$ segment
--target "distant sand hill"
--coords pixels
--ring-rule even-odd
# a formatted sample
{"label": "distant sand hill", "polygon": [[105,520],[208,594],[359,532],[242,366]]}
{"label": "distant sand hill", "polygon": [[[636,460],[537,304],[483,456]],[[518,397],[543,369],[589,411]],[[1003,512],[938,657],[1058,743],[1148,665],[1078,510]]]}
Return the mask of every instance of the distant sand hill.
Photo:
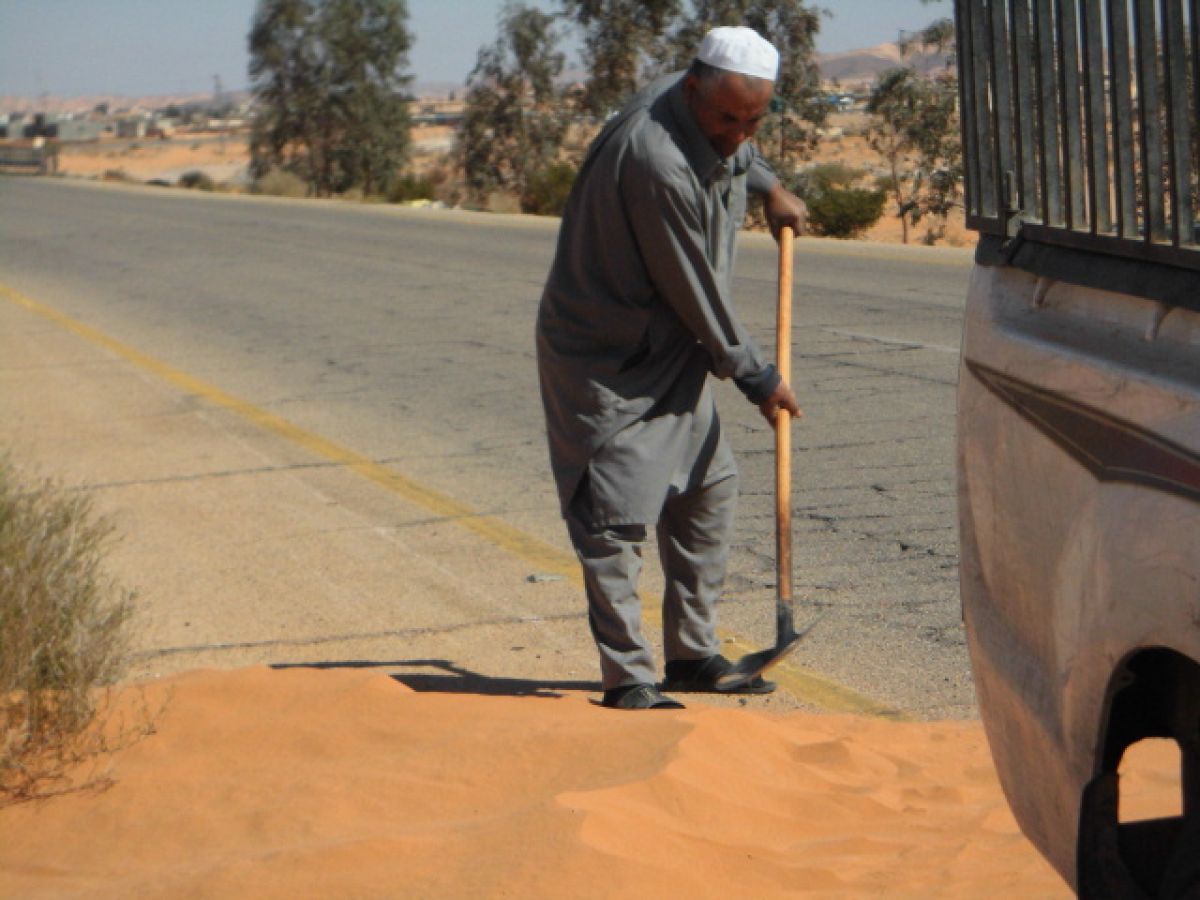
{"label": "distant sand hill", "polygon": [[848,51],[841,53],[819,55],[819,63],[822,77],[825,82],[836,81],[847,88],[871,84],[878,74],[889,69],[904,66],[910,66],[921,72],[928,74],[945,67],[949,58],[946,54],[926,52],[914,48],[906,57],[902,55],[897,43],[884,43],[873,47]]}

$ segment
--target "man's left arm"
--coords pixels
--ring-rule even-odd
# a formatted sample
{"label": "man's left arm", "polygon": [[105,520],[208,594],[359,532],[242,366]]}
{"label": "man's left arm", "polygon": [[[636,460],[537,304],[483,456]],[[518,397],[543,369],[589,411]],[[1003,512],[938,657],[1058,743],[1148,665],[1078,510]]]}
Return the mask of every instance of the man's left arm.
{"label": "man's left arm", "polygon": [[804,234],[807,222],[807,208],[805,202],[785,188],[769,165],[753,145],[751,145],[753,155],[747,175],[747,190],[762,197],[765,215],[772,233],[777,239],[783,226],[790,226],[796,235]]}

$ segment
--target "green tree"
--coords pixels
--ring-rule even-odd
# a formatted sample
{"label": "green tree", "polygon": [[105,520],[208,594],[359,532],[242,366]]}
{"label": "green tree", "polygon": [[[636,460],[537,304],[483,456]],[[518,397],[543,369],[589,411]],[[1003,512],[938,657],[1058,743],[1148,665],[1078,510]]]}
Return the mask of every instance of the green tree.
{"label": "green tree", "polygon": [[406,73],[412,38],[406,26],[408,14],[405,0],[259,0],[250,32],[250,77],[258,108],[251,135],[251,174],[257,178],[278,167],[303,177],[313,195],[326,196],[358,187],[366,194],[388,194],[408,156],[411,144],[407,89],[412,77]]}
{"label": "green tree", "polygon": [[943,73],[932,79],[923,78],[910,68],[897,68],[880,73],[866,107],[873,120],[868,137],[869,145],[883,156],[889,168],[884,183],[897,204],[904,242],[908,243],[910,226],[916,227],[926,217],[933,219],[924,236],[925,243],[934,243],[943,236],[947,217],[961,197],[962,157],[956,109],[957,90],[952,74]]}
{"label": "green tree", "polygon": [[524,212],[539,204],[530,193],[538,175],[557,163],[568,121],[555,81],[562,74],[565,58],[556,48],[558,36],[553,15],[512,2],[501,13],[499,39],[479,50],[475,66],[468,78],[463,123],[458,134],[455,151],[457,161],[464,174],[468,193],[475,202],[482,202],[494,190],[515,192]]}
{"label": "green tree", "polygon": [[663,55],[661,43],[669,25],[678,17],[682,7],[681,0],[559,0],[564,14],[578,25],[583,33],[583,61],[589,73],[585,106],[589,111],[602,116],[620,107],[642,84],[645,61]]}
{"label": "green tree", "polygon": [[303,176],[311,185],[317,148],[309,132],[309,120],[317,105],[317,49],[309,36],[313,6],[308,0],[262,0],[256,9],[249,36],[250,63],[249,72],[256,105],[250,141],[251,175],[259,179],[275,166]]}
{"label": "green tree", "polygon": [[942,18],[935,21],[916,33],[908,36],[899,42],[899,48],[902,55],[906,55],[913,47],[919,47],[926,50],[932,50],[944,56],[947,67],[953,64],[956,35],[956,28],[953,20],[949,18]]}
{"label": "green tree", "polygon": [[[867,140],[888,162],[889,174],[881,181],[896,202],[903,229],[903,241],[908,242],[909,228],[926,219],[932,220],[922,240],[933,244],[944,235],[947,216],[960,201],[963,172],[962,152],[957,113],[957,74],[954,66],[956,29],[952,18],[940,18],[900,42],[902,57],[917,48],[943,55],[945,66],[930,79],[918,74],[910,65],[878,75],[867,109],[874,119]],[[944,0],[921,0],[926,5],[940,4]]]}

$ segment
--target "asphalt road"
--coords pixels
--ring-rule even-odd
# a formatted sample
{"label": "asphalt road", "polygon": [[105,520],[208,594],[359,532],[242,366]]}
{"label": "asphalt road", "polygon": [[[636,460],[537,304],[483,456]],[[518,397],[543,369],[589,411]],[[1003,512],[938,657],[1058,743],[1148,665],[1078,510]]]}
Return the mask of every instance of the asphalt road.
{"label": "asphalt road", "polygon": [[[568,552],[548,472],[531,337],[537,300],[554,247],[556,220],[326,203],[209,196],[172,190],[128,190],[34,178],[0,178],[0,282],[70,317],[299,427],[331,440],[507,526]],[[822,614],[799,663],[874,699],[919,716],[972,715],[974,701],[958,604],[953,443],[957,351],[971,255],[961,251],[801,240],[797,243],[793,384],[806,414],[793,433],[795,587],[801,623]],[[717,400],[741,469],[742,502],[722,623],[754,646],[770,644],[774,626],[773,445],[770,431],[731,385],[721,384]],[[737,297],[745,321],[764,346],[774,347],[775,249],[765,235],[744,235],[739,253]],[[655,566],[648,566],[647,590],[656,585]]]}

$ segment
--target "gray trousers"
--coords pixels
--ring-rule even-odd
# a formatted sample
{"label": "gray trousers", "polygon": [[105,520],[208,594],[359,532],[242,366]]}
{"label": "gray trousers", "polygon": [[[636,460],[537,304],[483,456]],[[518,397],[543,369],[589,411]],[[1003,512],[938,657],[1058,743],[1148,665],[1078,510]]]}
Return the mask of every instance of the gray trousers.
{"label": "gray trousers", "polygon": [[[663,600],[663,640],[666,660],[698,659],[719,653],[715,608],[724,580],[737,496],[737,474],[730,474],[715,481],[669,496],[656,527],[660,558],[666,585]],[[591,630],[600,654],[603,689],[657,681],[654,654],[641,629],[641,603],[637,590],[647,532],[646,525],[589,526],[587,512],[573,505],[566,518],[568,531],[583,569]],[[586,504],[586,489],[576,501]]]}

